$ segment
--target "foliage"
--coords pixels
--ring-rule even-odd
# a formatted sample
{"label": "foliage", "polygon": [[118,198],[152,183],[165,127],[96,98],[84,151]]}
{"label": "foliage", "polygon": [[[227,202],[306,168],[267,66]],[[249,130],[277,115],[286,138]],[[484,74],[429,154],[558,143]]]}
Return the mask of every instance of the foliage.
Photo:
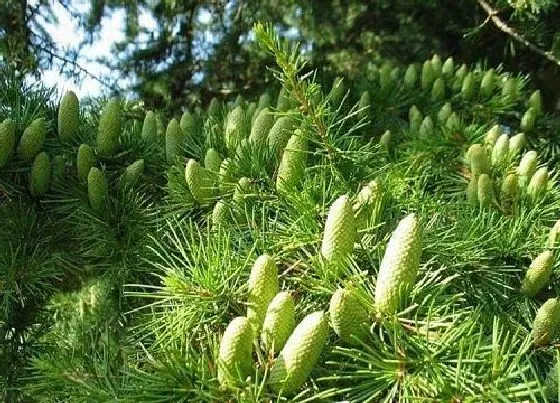
{"label": "foliage", "polygon": [[[143,136],[144,105],[135,102],[93,101],[80,107],[80,124],[72,136],[59,138],[53,93],[38,85],[25,85],[16,77],[1,81],[0,119],[13,118],[18,141],[33,120],[45,118],[47,135],[41,151],[64,162],[43,196],[29,193],[31,165],[14,154],[0,170],[0,221],[6,230],[0,233],[0,363],[3,401],[141,402],[234,401],[407,401],[432,400],[478,402],[555,401],[555,346],[535,341],[532,324],[538,312],[553,341],[557,328],[539,307],[559,293],[556,257],[550,280],[532,297],[520,291],[528,267],[546,248],[556,253],[556,221],[560,213],[556,147],[552,140],[558,120],[538,108],[528,77],[477,65],[437,68],[451,62],[435,57],[402,69],[390,60],[364,69],[362,80],[321,81],[299,46],[281,36],[271,23],[254,25],[255,46],[271,61],[270,73],[283,89],[269,107],[276,121],[287,116],[293,121],[279,150],[251,134],[260,101],[250,95],[186,111],[181,119],[175,115],[172,138],[161,126],[155,136]],[[217,376],[224,354],[222,335],[234,318],[247,315],[249,305],[260,297],[251,272],[260,255],[271,255],[279,274],[273,290],[289,291],[295,302],[296,335],[277,356],[258,341],[242,347],[253,351],[247,377],[225,385]],[[381,311],[374,303],[380,266],[389,271],[396,248],[407,247],[406,228],[392,233],[405,217],[416,226],[410,259],[400,260],[398,270],[410,270],[406,284],[385,283],[398,298]],[[342,338],[324,323],[330,299],[342,287],[361,308],[363,331]],[[523,153],[536,149],[540,171],[511,191],[502,191],[503,180],[518,169]],[[101,173],[108,186],[93,186],[77,174],[78,149],[85,143],[95,152],[91,171]],[[99,152],[98,129],[107,127],[107,119],[121,119],[115,150],[108,156]],[[356,236],[348,253],[348,239],[324,233],[329,211],[341,201],[347,203],[342,220],[328,229]],[[282,361],[292,375],[291,394],[269,383]],[[300,164],[289,183],[278,181],[279,165]],[[345,248],[339,259],[326,259],[320,251],[324,235],[335,252]],[[144,167],[131,180],[129,167],[141,159]],[[108,103],[120,109],[109,117],[101,112]],[[220,167],[206,155],[210,148],[219,154]],[[523,117],[532,107],[535,114],[532,126]],[[171,154],[165,142],[177,141]],[[525,135],[516,137],[523,120]]]}

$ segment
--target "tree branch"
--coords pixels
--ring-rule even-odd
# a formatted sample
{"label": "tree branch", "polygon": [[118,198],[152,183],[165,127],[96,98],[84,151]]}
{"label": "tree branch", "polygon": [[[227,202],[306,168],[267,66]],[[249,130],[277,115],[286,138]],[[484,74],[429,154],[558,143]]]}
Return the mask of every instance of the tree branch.
{"label": "tree branch", "polygon": [[523,36],[517,32],[503,21],[498,15],[498,10],[494,9],[491,5],[484,0],[477,0],[478,3],[484,10],[488,15],[488,17],[494,24],[497,28],[506,34],[510,36],[515,40],[528,48],[532,51],[544,57],[551,62],[559,66],[560,66],[560,60],[555,57],[552,52],[548,52],[543,50],[534,44],[529,41]]}

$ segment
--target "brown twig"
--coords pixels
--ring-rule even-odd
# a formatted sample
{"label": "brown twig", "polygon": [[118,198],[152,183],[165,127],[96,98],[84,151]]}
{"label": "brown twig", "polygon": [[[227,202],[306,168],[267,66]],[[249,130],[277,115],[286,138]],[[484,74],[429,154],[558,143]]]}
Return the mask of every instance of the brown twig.
{"label": "brown twig", "polygon": [[484,0],[477,0],[479,5],[483,8],[488,15],[488,17],[494,24],[497,28],[506,34],[510,36],[515,40],[528,48],[532,51],[544,57],[551,62],[559,66],[560,66],[560,60],[555,57],[552,52],[548,52],[543,50],[534,44],[529,41],[523,36],[517,32],[503,21],[498,15],[498,10],[494,9],[491,5]]}

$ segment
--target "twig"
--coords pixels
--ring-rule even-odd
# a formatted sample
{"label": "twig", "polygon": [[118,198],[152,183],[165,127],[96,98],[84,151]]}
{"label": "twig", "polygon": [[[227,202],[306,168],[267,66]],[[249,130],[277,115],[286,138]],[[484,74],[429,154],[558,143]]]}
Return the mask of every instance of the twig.
{"label": "twig", "polygon": [[106,81],[102,80],[102,79],[95,75],[75,61],[59,55],[48,49],[40,45],[36,45],[38,49],[45,52],[54,58],[60,61],[65,63],[70,64],[75,68],[98,82],[108,88],[112,90],[118,90],[118,87],[115,86]]}
{"label": "twig", "polygon": [[485,11],[488,15],[488,17],[494,24],[497,28],[528,48],[532,51],[544,57],[551,62],[556,64],[556,65],[560,66],[560,60],[555,57],[552,52],[547,52],[543,50],[534,44],[529,41],[523,36],[517,32],[503,21],[498,15],[498,10],[495,9],[489,4],[484,0],[477,0],[479,4]]}

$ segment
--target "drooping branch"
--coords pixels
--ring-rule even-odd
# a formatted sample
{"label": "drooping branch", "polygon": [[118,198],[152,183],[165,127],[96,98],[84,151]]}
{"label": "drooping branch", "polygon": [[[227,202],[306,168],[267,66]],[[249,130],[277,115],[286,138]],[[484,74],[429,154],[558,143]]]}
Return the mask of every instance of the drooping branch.
{"label": "drooping branch", "polygon": [[498,15],[498,10],[497,10],[484,0],[477,0],[478,3],[488,15],[488,17],[499,30],[510,36],[515,40],[528,48],[535,53],[541,55],[551,62],[559,66],[560,66],[560,59],[556,58],[552,52],[543,50],[528,40],[503,21]]}

